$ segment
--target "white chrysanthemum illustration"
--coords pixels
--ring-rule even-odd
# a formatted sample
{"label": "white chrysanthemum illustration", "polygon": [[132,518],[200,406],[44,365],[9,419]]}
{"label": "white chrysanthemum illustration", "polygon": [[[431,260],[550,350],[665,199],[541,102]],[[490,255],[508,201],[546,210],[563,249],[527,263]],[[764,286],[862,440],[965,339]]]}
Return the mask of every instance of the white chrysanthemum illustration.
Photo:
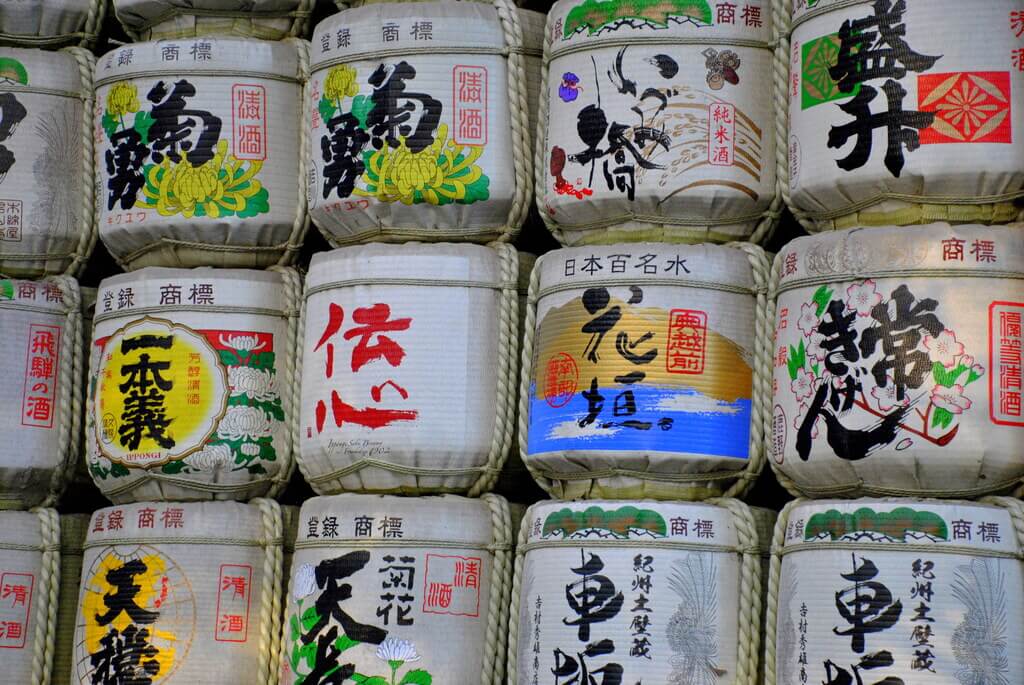
{"label": "white chrysanthemum illustration", "polygon": [[421,658],[412,642],[392,637],[388,637],[379,645],[376,651],[377,658],[389,663],[398,662],[405,663],[419,661]]}
{"label": "white chrysanthemum illustration", "polygon": [[902,400],[898,399],[898,388],[893,377],[889,374],[886,378],[886,384],[884,388],[877,386],[871,389],[871,394],[877,403],[878,409],[883,412],[888,412],[898,404],[905,406],[909,404],[910,399],[905,392]]}
{"label": "white chrysanthemum illustration", "polygon": [[250,442],[244,442],[240,447],[240,451],[247,456],[254,457],[260,454],[260,447],[258,444]]}
{"label": "white chrysanthemum illustration", "polygon": [[253,441],[257,441],[261,438],[272,436],[272,421],[262,410],[256,407],[238,406],[233,406],[228,408],[218,427],[218,436],[228,440],[238,440],[247,439]]}
{"label": "white chrysanthemum illustration", "polygon": [[847,299],[846,304],[849,309],[857,312],[857,316],[866,317],[870,315],[872,309],[882,301],[882,295],[877,291],[876,284],[873,280],[869,279],[860,284],[853,284],[847,288]]}
{"label": "white chrysanthemum illustration", "polygon": [[798,401],[802,401],[808,399],[814,394],[815,388],[815,379],[812,373],[804,369],[799,369],[797,376],[791,383],[791,389]]}
{"label": "white chrysanthemum illustration", "polygon": [[924,345],[929,350],[929,357],[932,361],[941,363],[945,368],[950,369],[956,366],[957,358],[964,354],[964,345],[957,340],[955,334],[952,330],[944,329],[936,338],[926,334],[923,341]]}
{"label": "white chrysanthemum illustration", "polygon": [[932,392],[931,399],[935,406],[946,410],[955,415],[961,414],[972,406],[972,401],[964,396],[964,386],[957,384],[949,388],[937,385]]}
{"label": "white chrysanthemum illustration", "polygon": [[315,573],[315,569],[313,565],[306,563],[303,564],[295,571],[292,586],[292,594],[296,600],[300,600],[313,594],[317,588]]}
{"label": "white chrysanthemum illustration", "polygon": [[819,323],[819,318],[817,315],[817,306],[814,304],[808,304],[806,303],[801,305],[801,312],[797,322],[797,327],[806,335],[810,335],[815,332]]}
{"label": "white chrysanthemum illustration", "polygon": [[232,396],[245,395],[254,400],[261,401],[272,401],[277,399],[278,395],[276,385],[276,375],[267,370],[264,370],[241,366],[232,366],[227,368],[228,376],[228,382]]}
{"label": "white chrysanthemum illustration", "polygon": [[264,347],[265,343],[260,341],[257,335],[233,335],[226,337],[222,334],[219,339],[221,344],[241,352],[253,352],[258,351]]}
{"label": "white chrysanthemum illustration", "polygon": [[229,467],[233,461],[232,449],[227,444],[218,444],[216,445],[207,445],[201,450],[192,454],[185,458],[186,464],[200,471],[207,472],[212,472],[222,468]]}

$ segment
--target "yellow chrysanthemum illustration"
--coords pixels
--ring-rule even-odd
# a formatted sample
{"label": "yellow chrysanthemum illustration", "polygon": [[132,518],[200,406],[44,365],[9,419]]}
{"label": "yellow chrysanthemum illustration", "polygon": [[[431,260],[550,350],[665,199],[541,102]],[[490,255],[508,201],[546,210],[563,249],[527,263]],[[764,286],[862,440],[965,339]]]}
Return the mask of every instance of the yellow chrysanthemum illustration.
{"label": "yellow chrysanthemum illustration", "polygon": [[143,206],[156,209],[161,216],[171,216],[181,214],[187,218],[195,216],[217,217],[235,214],[244,216],[268,210],[265,206],[255,211],[246,211],[248,202],[253,199],[266,205],[266,195],[259,181],[254,178],[262,166],[262,161],[251,161],[247,169],[244,162],[227,153],[227,140],[220,140],[217,145],[215,157],[196,168],[188,161],[186,152],[182,152],[182,160],[175,164],[166,156],[160,164],[148,168]]}
{"label": "yellow chrysanthemum illustration", "polygon": [[139,111],[140,105],[136,86],[128,83],[117,83],[112,87],[107,96],[106,104],[108,113],[113,116],[122,117],[127,114]]}
{"label": "yellow chrysanthemum illustration", "polygon": [[340,65],[330,69],[324,82],[324,95],[328,100],[341,102],[345,97],[353,97],[357,95],[359,91],[359,86],[356,80],[357,76],[355,69],[344,65]]}
{"label": "yellow chrysanthemum illustration", "polygon": [[466,146],[448,140],[448,126],[443,124],[438,127],[435,143],[419,152],[411,152],[404,138],[396,149],[387,146],[369,156],[363,180],[367,186],[366,191],[358,187],[354,193],[378,198],[381,202],[400,202],[407,205],[425,203],[435,205],[444,205],[456,202],[467,204],[488,198],[489,180],[475,163],[483,153],[483,146]]}

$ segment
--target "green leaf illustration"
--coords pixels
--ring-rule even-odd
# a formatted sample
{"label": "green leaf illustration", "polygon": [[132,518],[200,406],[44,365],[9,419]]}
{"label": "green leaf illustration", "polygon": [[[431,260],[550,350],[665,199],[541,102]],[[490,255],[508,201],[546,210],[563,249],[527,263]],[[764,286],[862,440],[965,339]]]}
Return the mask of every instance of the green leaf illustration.
{"label": "green leaf illustration", "polygon": [[155,118],[148,112],[144,111],[140,111],[135,114],[133,128],[140,134],[143,144],[149,145],[149,138],[148,133],[150,129],[155,122]]}
{"label": "green leaf illustration", "polygon": [[109,112],[104,112],[101,122],[102,122],[102,127],[107,135],[108,138],[112,138],[117,131],[120,124],[120,120]]}
{"label": "green leaf illustration", "polygon": [[322,97],[318,105],[318,111],[325,125],[330,119],[332,119],[337,110],[336,104],[325,96]]}
{"label": "green leaf illustration", "polygon": [[130,473],[126,467],[118,463],[113,463],[109,472],[112,477],[126,477],[130,475]]}
{"label": "green leaf illustration", "polygon": [[364,95],[358,95],[353,99],[352,113],[358,121],[361,129],[365,130],[368,128],[367,119],[375,104],[371,98]]}
{"label": "green leaf illustration", "polygon": [[418,669],[407,672],[403,677],[399,684],[400,685],[432,685],[432,677],[430,673],[422,669]]}
{"label": "green leaf illustration", "polygon": [[944,429],[948,427],[952,423],[954,416],[951,412],[943,408],[936,407],[932,416],[931,428],[938,426]]}
{"label": "green leaf illustration", "polygon": [[967,380],[964,384],[965,388],[968,384],[969,385],[979,379],[980,379],[981,375],[977,373],[972,369],[969,374]]}
{"label": "green leaf illustration", "polygon": [[356,673],[349,677],[358,685],[389,685],[388,681],[381,676],[366,676]]}
{"label": "green leaf illustration", "polygon": [[188,466],[184,460],[174,460],[162,465],[161,472],[165,474],[172,475],[180,474],[184,471],[186,471]]}
{"label": "green leaf illustration", "polygon": [[787,364],[791,380],[796,380],[799,371],[804,368],[806,361],[806,349],[802,338],[797,347],[789,346],[789,357]]}
{"label": "green leaf illustration", "polygon": [[320,616],[314,607],[308,607],[303,613],[300,619],[304,632],[308,632],[317,624],[320,619]]}
{"label": "green leaf illustration", "polygon": [[933,376],[937,384],[943,387],[950,388],[954,386],[959,378],[964,372],[970,370],[965,365],[961,364],[954,369],[947,371],[943,365],[938,361],[933,364]]}
{"label": "green leaf illustration", "polygon": [[817,290],[812,298],[812,303],[817,304],[816,315],[820,318],[827,308],[835,292],[826,285],[823,285]]}
{"label": "green leaf illustration", "polygon": [[245,218],[257,216],[258,214],[270,212],[269,199],[269,194],[267,188],[263,187],[253,196],[248,201],[243,209],[236,214],[240,218]]}
{"label": "green leaf illustration", "polygon": [[341,653],[362,643],[353,639],[346,635],[342,635],[336,639],[334,643],[335,648]]}
{"label": "green leaf illustration", "polygon": [[458,204],[467,205],[480,201],[485,201],[489,199],[489,178],[483,174],[476,181],[466,186],[466,192],[464,198],[458,200]]}
{"label": "green leaf illustration", "polygon": [[261,352],[259,353],[253,354],[249,357],[247,365],[249,367],[262,370],[274,370],[275,360],[275,352]]}
{"label": "green leaf illustration", "polygon": [[814,364],[810,367],[815,376],[819,376],[819,364]]}

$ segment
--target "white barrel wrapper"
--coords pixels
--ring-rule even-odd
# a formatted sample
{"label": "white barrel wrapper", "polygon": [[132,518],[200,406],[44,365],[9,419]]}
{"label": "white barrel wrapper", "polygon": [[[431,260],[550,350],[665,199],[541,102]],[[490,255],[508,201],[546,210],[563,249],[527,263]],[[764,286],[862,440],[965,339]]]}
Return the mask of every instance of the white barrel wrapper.
{"label": "white barrel wrapper", "polygon": [[604,2],[596,0],[559,0],[549,13],[545,51],[546,79],[542,99],[536,178],[538,208],[560,242],[569,245],[651,240],[696,242],[759,238],[776,218],[780,203],[777,192],[771,42],[774,36],[771,2],[721,3],[688,0],[660,3]]}
{"label": "white barrel wrapper", "polygon": [[13,0],[0,3],[0,44],[32,47],[54,47],[64,45],[80,45],[84,47],[94,42],[102,26],[107,4],[106,0]]}
{"label": "white barrel wrapper", "polygon": [[282,641],[280,685],[313,685],[322,681],[316,675],[336,671],[358,683],[438,683],[494,685],[503,684],[511,570],[511,532],[506,501],[492,494],[476,500],[453,496],[418,498],[345,494],[307,500],[301,510]]}
{"label": "white barrel wrapper", "polygon": [[3,656],[3,677],[6,682],[46,685],[50,684],[60,570],[60,520],[55,510],[41,509],[30,512],[0,512],[0,629],[0,646]]}
{"label": "white barrel wrapper", "polygon": [[94,58],[83,50],[73,49],[58,52],[0,47],[0,271],[8,275],[29,277],[66,272],[77,273],[83,266],[96,240],[92,201],[93,145],[91,136],[92,104],[92,71]]}
{"label": "white barrel wrapper", "polygon": [[1024,655],[1015,636],[1021,634],[1024,590],[1019,533],[1023,514],[1020,501],[994,497],[1001,504],[908,499],[800,502],[778,520],[785,544],[773,551],[769,615],[778,618],[768,629],[767,685],[793,685],[797,683],[905,683],[909,685],[962,685],[966,683],[1011,683],[1024,666]]}
{"label": "white barrel wrapper", "polygon": [[315,4],[313,0],[113,0],[115,16],[129,34],[136,40],[177,39],[196,36],[240,36],[277,40],[290,36],[303,36],[307,30],[309,17]]}
{"label": "white barrel wrapper", "polygon": [[991,0],[980,3],[963,3],[952,0],[871,3],[824,0],[813,4],[795,0],[789,71],[789,181],[792,207],[808,228],[818,230],[865,225],[902,225],[934,221],[1004,223],[1024,215],[1014,203],[1024,192],[1024,19],[1019,0]]}
{"label": "white barrel wrapper", "polygon": [[760,680],[757,668],[760,639],[760,567],[755,526],[748,507],[735,500],[719,500],[719,505],[600,500],[584,502],[542,502],[528,509],[520,532],[512,613],[518,623],[509,652],[512,685],[548,682],[552,672],[561,683],[584,674],[621,675],[620,682],[756,684]]}
{"label": "white barrel wrapper", "polygon": [[491,488],[510,445],[513,427],[516,351],[516,253],[510,246],[371,244],[314,255],[307,281],[299,446],[303,475],[319,494],[331,494],[345,490],[407,493],[444,492],[483,492]]}
{"label": "white barrel wrapper", "polygon": [[125,45],[99,58],[96,75],[96,191],[100,236],[114,257],[128,268],[147,266],[200,266],[263,267],[292,260],[307,224],[300,168],[303,148],[299,120],[308,45],[299,40],[274,42],[229,38],[198,38]]}
{"label": "white barrel wrapper", "polygon": [[83,549],[91,518],[89,514],[71,514],[60,516],[60,586],[56,617],[56,633],[54,649],[52,681],[56,685],[63,685],[70,682],[73,667],[74,637],[77,619],[77,599],[79,595],[83,556]]}
{"label": "white barrel wrapper", "polygon": [[297,386],[295,348],[301,287],[297,274],[289,268],[270,271],[148,268],[135,273],[116,276],[101,282],[90,355],[90,377],[86,424],[89,470],[98,486],[111,501],[223,499],[243,499],[280,492],[290,475]]}
{"label": "white barrel wrapper", "polygon": [[544,488],[559,497],[641,497],[698,499],[745,490],[763,467],[761,428],[768,399],[767,385],[757,380],[767,375],[767,260],[759,248],[643,243],[561,249],[538,259],[531,284],[524,360],[520,400],[520,447],[526,463]]}
{"label": "white barrel wrapper", "polygon": [[53,504],[73,471],[79,443],[82,371],[81,317],[78,284],[69,277],[54,277],[42,281],[0,280],[0,337],[7,352],[0,361],[0,378],[7,379],[0,389],[0,423],[3,427],[5,439],[0,442],[0,508],[27,508],[44,503]]}
{"label": "white barrel wrapper", "polygon": [[98,682],[120,682],[118,676],[151,678],[153,683],[208,683],[229,674],[232,681],[264,685],[276,684],[276,637],[281,626],[277,602],[282,589],[281,556],[281,516],[277,503],[259,498],[251,504],[226,502],[184,503],[141,503],[101,509],[93,514],[85,548],[76,627],[72,685],[92,685]]}
{"label": "white barrel wrapper", "polygon": [[465,2],[382,3],[344,11],[318,24],[312,37],[309,112],[311,143],[308,193],[311,217],[333,246],[378,240],[398,242],[410,239],[484,242],[517,234],[527,210],[532,172],[526,77],[523,40],[536,52],[541,36],[523,30],[516,10],[505,0],[493,3]]}
{"label": "white barrel wrapper", "polygon": [[778,299],[773,354],[774,396],[770,450],[773,467],[788,488],[810,496],[903,495],[970,497],[1013,489],[1024,477],[1024,418],[1020,368],[1024,334],[1024,234],[1019,227],[934,224],[914,227],[861,229],[799,238],[783,248],[775,260]]}

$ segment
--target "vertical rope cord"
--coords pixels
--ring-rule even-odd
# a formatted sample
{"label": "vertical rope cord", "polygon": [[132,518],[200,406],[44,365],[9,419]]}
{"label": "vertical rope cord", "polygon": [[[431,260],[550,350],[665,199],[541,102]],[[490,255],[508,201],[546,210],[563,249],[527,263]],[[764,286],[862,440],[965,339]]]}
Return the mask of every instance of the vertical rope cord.
{"label": "vertical rope cord", "polygon": [[83,359],[82,322],[80,290],[76,281],[69,276],[59,276],[46,279],[61,289],[62,299],[66,312],[62,333],[64,341],[57,377],[60,390],[59,406],[62,410],[57,452],[58,460],[50,479],[49,490],[41,506],[50,507],[54,505],[73,476],[81,441],[81,423],[84,413],[82,393]]}
{"label": "vertical rope cord", "polygon": [[310,219],[308,211],[307,182],[308,167],[311,162],[310,131],[306,125],[307,109],[309,101],[311,76],[310,71],[310,49],[308,41],[298,38],[287,38],[284,42],[293,46],[296,50],[298,58],[298,77],[301,83],[300,94],[298,127],[299,131],[299,159],[297,179],[298,187],[296,215],[283,253],[277,265],[286,266],[294,263],[302,246],[310,225]]}
{"label": "vertical rope cord", "polygon": [[510,611],[510,618],[508,627],[507,668],[508,679],[507,684],[512,685],[518,684],[518,662],[519,618],[521,611],[522,576],[524,571],[525,561],[525,552],[522,551],[528,540],[529,521],[534,507],[530,507],[524,514],[517,535],[513,577],[509,603]]}
{"label": "vertical rope cord", "polygon": [[96,61],[95,57],[84,48],[66,48],[65,51],[73,57],[78,63],[81,88],[85,95],[82,101],[83,111],[81,135],[82,149],[82,161],[81,178],[82,188],[79,242],[66,273],[76,277],[80,276],[96,244],[98,236],[98,219],[95,206],[94,179],[94,164],[97,164],[94,136],[92,131],[93,123],[95,96],[93,77]]}
{"label": "vertical rope cord", "polygon": [[265,554],[262,575],[260,611],[260,634],[258,664],[258,682],[262,685],[274,685],[276,681],[276,670],[282,611],[281,602],[282,567],[282,519],[279,505],[273,500],[265,498],[257,498],[251,503],[257,506],[262,520],[264,549]]}
{"label": "vertical rope cord", "polygon": [[60,522],[56,511],[50,508],[37,508],[30,510],[37,515],[40,526],[40,536],[43,548],[41,556],[39,590],[35,613],[35,628],[32,647],[32,685],[49,685],[51,677],[55,642],[56,618],[59,595],[60,565]]}
{"label": "vertical rope cord", "polygon": [[[770,276],[769,289],[769,294],[772,310],[771,331],[769,340],[774,340],[774,328],[777,318],[778,294],[782,271],[783,253],[779,252],[773,262]],[[773,458],[769,462],[779,484],[792,495],[799,498],[803,496],[794,481],[787,476]],[[771,450],[771,442],[773,438],[773,429],[771,425],[772,417],[770,413],[768,419],[769,424],[766,434],[766,451]],[[774,374],[774,369],[770,368],[770,376]],[[783,453],[785,452],[785,445],[782,445]],[[771,376],[768,381],[771,383]]]}
{"label": "vertical rope cord", "polygon": [[89,48],[97,39],[105,18],[107,9],[107,0],[91,0],[84,29],[85,37],[80,41],[79,46],[83,48]]}
{"label": "vertical rope cord", "polygon": [[545,31],[542,64],[540,93],[534,147],[534,187],[535,203],[542,220],[549,231],[562,246],[567,245],[566,240],[556,221],[549,215],[544,204],[544,197],[547,187],[544,149],[547,136],[547,122],[550,111],[549,91],[550,60],[553,44],[553,33],[555,25],[554,11],[549,11],[545,24]]}
{"label": "vertical rope cord", "polygon": [[524,45],[523,31],[516,6],[509,0],[491,0],[501,22],[507,54],[506,62],[511,129],[512,150],[515,184],[515,189],[507,227],[499,239],[505,243],[514,240],[525,220],[532,191],[532,163],[531,134],[529,128],[529,99],[527,93],[525,57],[521,52]]}
{"label": "vertical rope cord", "polygon": [[282,404],[285,413],[286,433],[283,455],[279,455],[280,469],[269,488],[267,497],[277,498],[286,488],[294,472],[300,440],[299,414],[301,403],[301,368],[304,349],[303,330],[300,326],[304,311],[302,292],[303,286],[301,277],[294,268],[275,266],[268,269],[281,275],[286,292],[287,334],[286,346],[293,353],[284,357]]}
{"label": "vertical rope cord", "polygon": [[737,668],[736,685],[757,685],[758,680],[757,667],[760,656],[760,622],[762,600],[761,593],[761,575],[758,536],[755,522],[748,506],[739,500],[731,498],[716,498],[707,501],[729,511],[742,549],[739,582],[739,596]]}
{"label": "vertical rope cord", "polygon": [[528,447],[530,385],[533,372],[533,349],[535,342],[536,313],[541,269],[544,259],[543,255],[536,261],[530,278],[525,316],[522,349],[520,361],[520,370],[518,432],[520,455],[525,466],[537,484],[550,495],[556,498],[555,483],[542,475],[529,456]]}
{"label": "vertical rope cord", "polygon": [[[315,0],[301,0],[296,10],[293,20],[292,25],[289,30],[290,35],[295,36],[300,36],[308,34],[311,17],[314,7]],[[303,108],[308,100],[303,99]]]}
{"label": "vertical rope cord", "polygon": [[500,470],[508,456],[514,431],[514,413],[516,384],[515,379],[515,364],[518,347],[518,294],[516,286],[518,271],[518,254],[511,245],[504,243],[493,243],[489,246],[496,251],[500,266],[500,282],[506,286],[499,292],[498,325],[498,347],[495,422],[490,450],[485,463],[485,470],[469,488],[468,495],[473,498],[493,488],[500,474]]}
{"label": "vertical rope cord", "polygon": [[771,435],[772,364],[771,346],[774,310],[769,291],[770,271],[771,267],[763,249],[750,243],[730,243],[726,246],[738,249],[746,254],[751,267],[756,293],[754,347],[751,422],[748,463],[740,478],[725,491],[724,497],[741,497],[749,490],[762,472],[765,459],[766,445]]}
{"label": "vertical rope cord", "polygon": [[[493,564],[483,664],[482,685],[500,685],[504,680],[505,667],[504,660],[506,645],[509,604],[511,551],[507,549],[495,549],[493,556]],[[489,506],[492,530],[491,541],[496,547],[508,545],[511,541],[511,522],[507,501],[498,495],[486,494],[480,499]]]}
{"label": "vertical rope cord", "polygon": [[[777,520],[772,541],[768,591],[767,596],[765,635],[766,644],[764,666],[763,681],[765,685],[776,685],[776,646],[779,592],[783,548],[785,543],[785,534],[792,509],[806,501],[801,499],[789,501],[782,509]],[[780,685],[793,685],[788,682]]]}

